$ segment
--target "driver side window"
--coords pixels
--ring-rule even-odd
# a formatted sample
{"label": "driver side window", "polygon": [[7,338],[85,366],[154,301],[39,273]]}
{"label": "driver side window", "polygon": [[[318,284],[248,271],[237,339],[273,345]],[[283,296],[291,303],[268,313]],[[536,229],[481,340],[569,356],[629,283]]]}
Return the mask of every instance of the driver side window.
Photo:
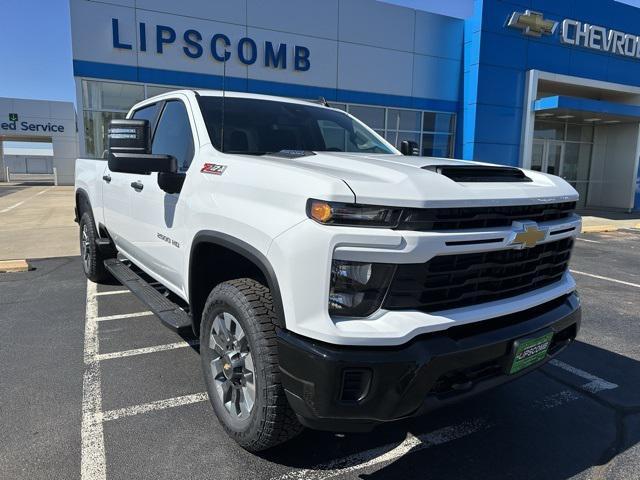
{"label": "driver side window", "polygon": [[177,160],[179,172],[186,172],[194,156],[194,142],[187,111],[184,103],[178,100],[171,100],[166,102],[153,137],[152,148],[152,154],[162,154],[174,156]]}

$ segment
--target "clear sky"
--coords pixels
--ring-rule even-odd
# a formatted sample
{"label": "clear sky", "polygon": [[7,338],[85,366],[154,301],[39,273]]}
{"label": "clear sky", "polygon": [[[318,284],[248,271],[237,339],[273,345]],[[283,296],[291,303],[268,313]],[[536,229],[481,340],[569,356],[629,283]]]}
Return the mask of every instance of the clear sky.
{"label": "clear sky", "polygon": [[[0,97],[9,97],[54,100],[75,101],[75,95],[72,71],[72,63],[68,0],[2,0],[0,19],[0,30],[3,40],[0,44]],[[386,0],[387,2],[462,17],[467,16],[472,0]],[[640,0],[625,0],[625,2],[640,7]]]}

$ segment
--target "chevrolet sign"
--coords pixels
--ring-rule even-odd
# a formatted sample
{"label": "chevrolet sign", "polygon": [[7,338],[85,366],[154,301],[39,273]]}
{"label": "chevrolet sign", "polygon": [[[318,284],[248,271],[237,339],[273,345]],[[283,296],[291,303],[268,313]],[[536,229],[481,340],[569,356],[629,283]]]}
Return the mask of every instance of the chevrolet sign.
{"label": "chevrolet sign", "polygon": [[581,46],[587,48],[619,55],[627,57],[640,58],[640,37],[636,35],[626,33],[615,30],[570,19],[566,19],[562,22],[561,43],[568,45]]}
{"label": "chevrolet sign", "polygon": [[509,19],[508,23],[508,27],[520,29],[526,36],[540,37],[543,35],[552,35],[556,30],[558,23],[554,21],[545,19],[544,18],[542,13],[529,10],[525,10],[525,13],[518,12],[514,12]]}

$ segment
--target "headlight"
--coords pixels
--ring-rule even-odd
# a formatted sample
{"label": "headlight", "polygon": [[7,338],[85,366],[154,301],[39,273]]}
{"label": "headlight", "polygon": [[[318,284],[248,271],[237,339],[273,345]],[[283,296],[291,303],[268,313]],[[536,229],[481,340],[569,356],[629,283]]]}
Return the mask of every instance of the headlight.
{"label": "headlight", "polygon": [[329,313],[333,316],[364,317],[368,316],[377,310],[380,306],[388,288],[393,273],[396,265],[344,261],[340,260],[333,260],[332,264],[329,300]]}
{"label": "headlight", "polygon": [[363,205],[332,202],[310,199],[307,203],[307,216],[321,224],[332,225],[392,228],[397,226],[402,213],[402,208],[381,206]]}

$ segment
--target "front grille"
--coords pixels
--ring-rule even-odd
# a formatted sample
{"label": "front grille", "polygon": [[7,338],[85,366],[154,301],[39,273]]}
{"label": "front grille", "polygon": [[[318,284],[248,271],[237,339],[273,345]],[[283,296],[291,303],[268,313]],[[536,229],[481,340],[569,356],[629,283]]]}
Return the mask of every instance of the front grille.
{"label": "front grille", "polygon": [[530,249],[497,251],[438,256],[423,264],[402,264],[398,266],[382,308],[391,310],[404,309],[416,309],[427,312],[431,312],[479,304],[511,297],[535,290],[559,281],[567,269],[573,243],[572,237],[539,245]]}
{"label": "front grille", "polygon": [[513,222],[526,220],[538,222],[543,222],[567,218],[574,212],[577,202],[563,202],[561,203],[510,206],[415,209],[405,209],[397,229],[402,230],[425,231],[434,231],[479,228],[489,228],[511,226]]}

